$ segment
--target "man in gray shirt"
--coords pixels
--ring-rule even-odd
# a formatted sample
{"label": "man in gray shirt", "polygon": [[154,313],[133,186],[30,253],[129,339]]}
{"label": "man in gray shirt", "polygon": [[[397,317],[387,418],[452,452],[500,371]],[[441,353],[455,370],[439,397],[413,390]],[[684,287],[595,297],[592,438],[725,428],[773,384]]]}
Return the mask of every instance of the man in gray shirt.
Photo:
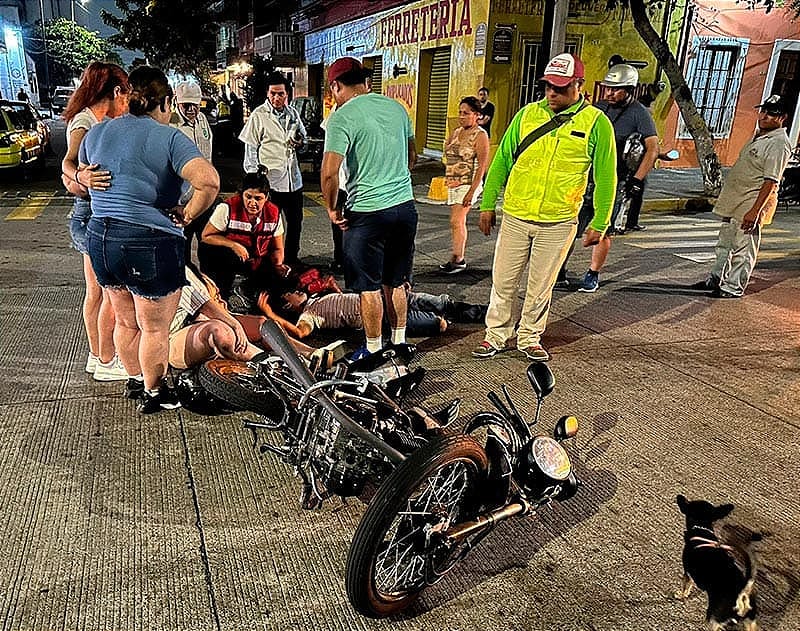
{"label": "man in gray shirt", "polygon": [[722,218],[716,250],[716,258],[708,278],[691,286],[695,290],[711,290],[713,298],[737,298],[742,296],[755,266],[761,239],[761,226],[771,223],[777,204],[778,186],[791,154],[791,144],[783,125],[787,118],[786,104],[780,95],[772,95],[758,106],[757,134],[742,149],[736,162],[729,172],[713,211]]}
{"label": "man in gray shirt", "polygon": [[[617,148],[618,164],[617,170],[619,187],[609,233],[617,223],[617,215],[621,210],[622,196],[627,196],[632,207],[641,203],[646,177],[658,156],[658,138],[656,128],[651,113],[633,95],[639,79],[637,69],[627,64],[615,64],[609,69],[602,83],[605,89],[605,99],[595,105],[607,115],[613,125]],[[591,263],[578,286],[580,292],[595,292],[599,286],[599,273],[606,260],[611,247],[611,236],[607,234],[592,249]],[[631,167],[625,160],[625,147],[628,139],[636,133],[643,144],[643,155],[637,166]],[[579,222],[590,221],[593,212],[591,208],[581,210]],[[563,282],[566,270],[562,268],[563,277],[558,278]],[[579,225],[579,235],[584,226]],[[633,229],[641,229],[637,224]]]}

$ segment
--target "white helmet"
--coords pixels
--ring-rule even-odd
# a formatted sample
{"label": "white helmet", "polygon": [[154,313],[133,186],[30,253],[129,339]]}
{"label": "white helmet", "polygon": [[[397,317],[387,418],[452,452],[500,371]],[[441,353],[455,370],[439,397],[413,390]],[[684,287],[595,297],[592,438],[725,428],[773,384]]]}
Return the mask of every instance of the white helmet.
{"label": "white helmet", "polygon": [[639,80],[639,75],[636,68],[628,64],[617,64],[610,67],[601,83],[603,86],[619,88],[624,87],[636,87]]}

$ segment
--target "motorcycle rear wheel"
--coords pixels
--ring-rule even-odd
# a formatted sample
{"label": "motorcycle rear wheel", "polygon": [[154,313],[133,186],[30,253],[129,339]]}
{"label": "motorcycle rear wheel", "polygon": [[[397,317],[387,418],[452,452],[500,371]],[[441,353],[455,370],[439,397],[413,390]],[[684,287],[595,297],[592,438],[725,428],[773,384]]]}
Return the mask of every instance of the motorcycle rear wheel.
{"label": "motorcycle rear wheel", "polygon": [[269,389],[269,385],[263,382],[265,378],[259,375],[256,370],[245,362],[223,359],[215,359],[207,362],[200,367],[199,376],[200,384],[210,393],[231,405],[269,418],[277,423],[282,419],[284,411],[284,405],[278,396]]}
{"label": "motorcycle rear wheel", "polygon": [[485,476],[488,464],[484,449],[471,437],[460,435],[449,435],[435,438],[408,457],[387,477],[370,503],[358,527],[349,551],[346,574],[346,590],[351,604],[362,614],[375,618],[390,616],[408,607],[427,586],[437,581],[457,563],[460,548],[448,549],[436,540],[436,532],[471,518],[470,507],[476,503],[475,492]]}

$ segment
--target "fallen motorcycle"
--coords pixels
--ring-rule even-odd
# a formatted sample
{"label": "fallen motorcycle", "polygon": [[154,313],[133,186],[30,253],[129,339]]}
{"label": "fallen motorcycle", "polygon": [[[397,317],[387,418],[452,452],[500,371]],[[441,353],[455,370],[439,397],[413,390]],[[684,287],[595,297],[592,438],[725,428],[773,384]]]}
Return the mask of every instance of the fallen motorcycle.
{"label": "fallen motorcycle", "polygon": [[[545,363],[532,363],[526,373],[537,398],[534,420],[529,423],[521,416],[506,387],[502,387],[504,401],[493,391],[487,395],[496,410],[479,413],[468,421],[460,434],[444,429],[458,414],[458,399],[434,414],[417,407],[404,410],[396,401],[403,393],[388,394],[384,388],[392,379],[381,381],[374,372],[381,369],[386,377],[399,367],[393,363],[391,347],[372,360],[371,370],[359,373],[344,365],[320,379],[294,354],[281,328],[267,321],[261,331],[278,356],[253,364],[215,360],[206,364],[200,375],[204,386],[224,400],[262,415],[263,421],[245,423],[252,431],[279,430],[284,438],[281,445],[262,443],[261,452],[272,452],[294,468],[303,481],[302,507],[317,508],[327,496],[359,496],[368,482],[377,488],[357,529],[348,555],[345,584],[350,603],[361,613],[374,618],[393,615],[408,607],[426,587],[440,581],[503,519],[530,513],[554,500],[563,501],[573,496],[579,486],[562,442],[578,433],[576,417],[564,416],[556,422],[552,437],[532,433],[544,399],[554,388],[554,377]],[[240,395],[249,388],[249,396],[228,398],[233,391]]]}

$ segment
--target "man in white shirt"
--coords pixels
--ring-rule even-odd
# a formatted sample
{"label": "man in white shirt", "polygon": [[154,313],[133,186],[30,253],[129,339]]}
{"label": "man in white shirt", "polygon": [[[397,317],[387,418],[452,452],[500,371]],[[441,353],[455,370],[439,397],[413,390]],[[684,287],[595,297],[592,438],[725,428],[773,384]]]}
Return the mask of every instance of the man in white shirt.
{"label": "man in white shirt", "polygon": [[271,199],[283,213],[286,227],[285,256],[287,264],[294,265],[298,262],[303,214],[303,183],[296,151],[307,140],[307,133],[299,114],[288,102],[289,81],[281,74],[276,72],[268,78],[267,101],[253,110],[239,136],[245,147],[243,164],[245,172],[256,173],[261,166],[266,169],[271,191]]}

